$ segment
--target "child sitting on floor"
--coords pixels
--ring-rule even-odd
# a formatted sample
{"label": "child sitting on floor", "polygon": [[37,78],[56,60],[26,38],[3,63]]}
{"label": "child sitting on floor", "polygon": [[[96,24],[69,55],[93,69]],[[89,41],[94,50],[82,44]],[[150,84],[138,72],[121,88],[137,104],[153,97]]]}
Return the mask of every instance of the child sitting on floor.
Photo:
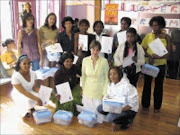
{"label": "child sitting on floor", "polygon": [[110,68],[108,76],[110,81],[110,82],[108,85],[107,96],[111,97],[112,98],[116,98],[124,97],[125,99],[125,103],[120,114],[105,112],[102,110],[103,106],[102,104],[97,107],[97,111],[102,114],[106,115],[106,117],[107,121],[112,123],[112,131],[115,132],[121,129],[123,130],[129,128],[133,121],[134,117],[135,117],[139,107],[139,103],[137,90],[134,86],[130,84],[129,80],[125,77],[123,77],[123,75],[122,70],[117,67],[114,67]]}

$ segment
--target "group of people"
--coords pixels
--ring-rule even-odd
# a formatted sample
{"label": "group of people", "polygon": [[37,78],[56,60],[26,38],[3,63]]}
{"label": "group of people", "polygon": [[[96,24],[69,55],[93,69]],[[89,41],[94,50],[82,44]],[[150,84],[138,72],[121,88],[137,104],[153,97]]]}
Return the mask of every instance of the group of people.
{"label": "group of people", "polygon": [[[23,27],[18,34],[18,55],[16,59],[14,57],[13,47],[15,46],[14,40],[7,39],[3,46],[7,46],[7,50],[2,54],[1,59],[3,64],[7,70],[14,67],[15,71],[12,76],[12,83],[14,87],[13,93],[21,95],[21,98],[14,98],[20,105],[24,103],[29,111],[24,115],[27,117],[31,116],[34,109],[34,104],[42,105],[42,102],[37,95],[39,89],[37,85],[37,78],[34,71],[40,68],[38,67],[48,66],[52,67],[58,64],[59,68],[54,76],[54,90],[52,94],[51,100],[56,103],[56,111],[60,109],[70,111],[77,115],[77,110],[76,105],[79,104],[90,110],[95,111],[98,115],[98,122],[102,123],[104,115],[106,115],[107,120],[112,123],[112,130],[116,131],[120,129],[126,129],[130,127],[137,112],[139,107],[139,99],[136,87],[141,70],[141,68],[144,63],[148,63],[157,67],[161,70],[155,79],[154,98],[154,111],[155,113],[159,112],[162,104],[163,90],[163,82],[165,75],[167,58],[171,51],[171,41],[169,36],[161,31],[165,28],[165,21],[163,17],[159,16],[155,16],[150,20],[149,25],[152,29],[151,33],[147,34],[142,41],[134,28],[131,27],[131,19],[127,17],[123,17],[120,21],[121,25],[121,30],[119,32],[126,31],[126,40],[123,44],[119,44],[117,36],[117,33],[113,36],[112,54],[100,53],[103,44],[101,44],[102,36],[110,36],[104,33],[103,34],[104,25],[102,21],[95,21],[93,27],[94,33],[88,33],[87,31],[90,25],[88,19],[83,19],[79,21],[79,31],[74,32],[72,29],[74,22],[72,18],[68,16],[63,18],[62,25],[64,31],[60,32],[56,26],[56,16],[54,13],[50,13],[47,17],[43,26],[39,30],[34,27],[34,16],[31,14],[26,14],[23,21]],[[122,113],[118,114],[104,112],[102,108],[102,98],[106,95],[110,95],[112,98],[125,97],[125,103],[122,110]],[[151,87],[152,77],[148,75],[144,75],[144,85],[142,97],[142,110],[146,112],[149,110],[151,95]],[[58,94],[55,86],[65,82],[69,82],[74,100],[63,104],[60,104],[59,100],[63,95]],[[52,45],[55,43],[60,43],[64,52],[61,55],[59,62],[49,62],[47,58],[46,46]],[[158,37],[167,49],[168,53],[161,57],[153,53],[149,47],[149,44]],[[88,36],[88,51],[83,51],[78,42],[80,34]],[[128,67],[123,67],[123,60],[131,54],[134,53],[133,59],[134,63],[127,66]],[[79,57],[77,63],[73,64],[75,54]],[[30,65],[32,65],[32,72],[30,69]],[[82,86],[79,85],[81,81]]]}

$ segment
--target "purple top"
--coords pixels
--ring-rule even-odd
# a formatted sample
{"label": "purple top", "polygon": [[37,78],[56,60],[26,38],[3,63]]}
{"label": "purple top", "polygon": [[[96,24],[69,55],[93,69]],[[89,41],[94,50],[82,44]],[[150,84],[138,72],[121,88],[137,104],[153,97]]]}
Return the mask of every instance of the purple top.
{"label": "purple top", "polygon": [[39,54],[38,45],[37,35],[36,33],[37,29],[35,29],[30,33],[29,34],[25,32],[25,29],[20,30],[22,31],[22,54],[26,54],[29,58],[31,62],[32,61],[36,60],[40,58]]}

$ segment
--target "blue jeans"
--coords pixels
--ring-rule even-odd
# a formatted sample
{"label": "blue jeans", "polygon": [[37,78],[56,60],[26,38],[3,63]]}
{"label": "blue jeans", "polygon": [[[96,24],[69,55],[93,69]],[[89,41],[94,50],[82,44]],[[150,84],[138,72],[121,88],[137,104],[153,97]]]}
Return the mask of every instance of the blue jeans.
{"label": "blue jeans", "polygon": [[125,125],[129,123],[129,121],[133,120],[136,115],[136,112],[131,110],[121,112],[120,114],[105,112],[104,112],[102,108],[103,108],[103,105],[101,104],[97,107],[97,111],[102,114],[104,115],[108,115],[106,117],[108,121],[109,122],[117,124],[120,124]]}
{"label": "blue jeans", "polygon": [[36,59],[38,60],[31,61],[32,65],[32,70],[35,71],[39,69],[39,65],[40,59]]}

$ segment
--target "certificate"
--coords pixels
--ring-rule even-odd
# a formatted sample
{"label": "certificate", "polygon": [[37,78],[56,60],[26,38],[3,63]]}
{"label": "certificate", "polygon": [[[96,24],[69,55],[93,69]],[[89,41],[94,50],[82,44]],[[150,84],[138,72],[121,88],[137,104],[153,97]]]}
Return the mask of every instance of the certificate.
{"label": "certificate", "polygon": [[133,53],[123,59],[123,68],[124,68],[134,63],[133,59],[132,59],[134,56],[135,52],[133,52]]}
{"label": "certificate", "polygon": [[76,55],[74,55],[74,59],[73,64],[76,64],[79,57]]}
{"label": "certificate", "polygon": [[123,32],[118,32],[117,35],[119,45],[123,44],[126,40],[126,31],[121,31]]}
{"label": "certificate", "polygon": [[108,53],[108,54],[112,53],[112,49],[113,39],[112,37],[102,36],[101,45],[101,52],[104,53]]}
{"label": "certificate", "polygon": [[156,39],[149,44],[150,49],[154,52],[153,53],[161,57],[162,56],[163,56],[168,53],[167,49],[166,48],[163,44],[159,38]]}
{"label": "certificate", "polygon": [[59,52],[63,52],[62,48],[60,43],[56,43],[53,45],[51,45],[45,48],[47,52],[53,52],[51,53]]}
{"label": "certificate", "polygon": [[47,105],[48,102],[50,98],[52,90],[53,89],[42,85],[41,86],[39,91],[39,95],[38,95],[41,100],[43,104],[43,105]]}
{"label": "certificate", "polygon": [[83,51],[88,51],[88,36],[86,35],[79,34],[78,46],[79,50],[81,47]]}
{"label": "certificate", "polygon": [[62,104],[73,100],[72,93],[70,87],[69,82],[66,82],[58,85],[56,85],[57,93],[61,95],[60,99],[60,103]]}

